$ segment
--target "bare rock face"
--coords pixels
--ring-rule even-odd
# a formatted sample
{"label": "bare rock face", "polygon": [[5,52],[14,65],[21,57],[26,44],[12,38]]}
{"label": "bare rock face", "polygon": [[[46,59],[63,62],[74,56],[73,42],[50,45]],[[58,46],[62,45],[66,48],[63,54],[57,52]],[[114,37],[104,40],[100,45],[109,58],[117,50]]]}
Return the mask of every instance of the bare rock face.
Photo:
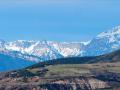
{"label": "bare rock face", "polygon": [[89,85],[91,89],[104,88],[109,87],[109,85],[105,82],[100,80],[94,79],[88,79],[87,83],[88,81],[88,83],[85,84],[89,84]]}
{"label": "bare rock face", "polygon": [[[107,84],[108,83],[94,78],[92,77],[78,77],[76,78],[72,78],[60,80],[53,82],[53,85],[61,85],[59,87],[63,86],[64,87],[68,89],[62,89],[65,90],[82,90],[80,89],[85,90],[92,90],[104,88],[108,88],[111,87]],[[63,90],[61,89],[56,89],[59,90]]]}
{"label": "bare rock face", "polygon": [[18,82],[17,84],[17,82],[4,84],[5,85],[0,85],[0,90],[93,90],[100,89],[109,88],[111,87],[108,82],[103,81],[95,78],[91,76],[92,77],[85,77],[81,76],[79,77],[72,77],[64,78],[56,80],[54,80],[48,83],[43,84],[39,84],[37,81],[36,83],[31,81],[31,82],[26,83],[22,83]]}

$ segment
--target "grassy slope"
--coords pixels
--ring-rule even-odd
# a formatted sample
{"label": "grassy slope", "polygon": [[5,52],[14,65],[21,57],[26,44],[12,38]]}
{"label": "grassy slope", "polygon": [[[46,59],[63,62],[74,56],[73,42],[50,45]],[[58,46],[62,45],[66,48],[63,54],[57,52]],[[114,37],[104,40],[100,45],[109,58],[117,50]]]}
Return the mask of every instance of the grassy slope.
{"label": "grassy slope", "polygon": [[[99,64],[69,64],[65,65],[67,64],[64,64],[60,65],[62,64],[56,65],[50,65],[43,68],[42,70],[47,70],[44,75],[44,77],[52,77],[67,76],[77,76],[87,74],[91,74],[91,70],[103,71],[106,70],[110,72],[120,73],[120,63],[107,63],[103,64],[99,63],[101,64],[97,63]],[[36,67],[38,68],[33,68],[27,69],[28,71],[34,74],[38,74],[38,72],[42,72],[40,67]]]}
{"label": "grassy slope", "polygon": [[120,73],[120,50],[109,54],[108,54],[95,57],[80,57],[70,58],[66,58],[54,60],[47,61],[40,63],[36,64],[25,69],[21,70],[20,69],[20,74],[22,70],[22,73],[25,72],[26,72],[31,75],[40,75],[46,77],[50,77],[55,76],[53,77],[66,76],[75,76],[79,75],[78,76],[82,74],[91,74],[91,71],[94,70],[100,71],[101,70],[107,70],[107,71]]}

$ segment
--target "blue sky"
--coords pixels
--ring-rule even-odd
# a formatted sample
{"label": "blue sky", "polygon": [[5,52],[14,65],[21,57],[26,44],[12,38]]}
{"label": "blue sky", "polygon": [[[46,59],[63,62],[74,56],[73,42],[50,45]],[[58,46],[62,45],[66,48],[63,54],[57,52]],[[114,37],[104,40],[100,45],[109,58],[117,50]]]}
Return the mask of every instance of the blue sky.
{"label": "blue sky", "polygon": [[42,40],[63,41],[85,41],[90,39],[94,37],[99,33],[112,28],[112,27],[120,25],[120,0],[0,0],[0,38],[6,40],[11,41],[20,39],[29,40]]}

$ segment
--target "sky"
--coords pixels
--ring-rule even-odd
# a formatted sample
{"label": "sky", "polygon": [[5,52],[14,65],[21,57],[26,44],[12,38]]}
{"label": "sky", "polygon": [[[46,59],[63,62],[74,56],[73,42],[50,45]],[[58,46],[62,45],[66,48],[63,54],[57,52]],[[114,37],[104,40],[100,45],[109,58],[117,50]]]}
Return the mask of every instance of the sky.
{"label": "sky", "polygon": [[60,41],[69,41],[71,42],[86,41],[91,39],[101,32],[105,31],[114,27],[120,25],[120,0],[0,0],[0,38],[6,40],[6,41],[23,40],[39,40]]}

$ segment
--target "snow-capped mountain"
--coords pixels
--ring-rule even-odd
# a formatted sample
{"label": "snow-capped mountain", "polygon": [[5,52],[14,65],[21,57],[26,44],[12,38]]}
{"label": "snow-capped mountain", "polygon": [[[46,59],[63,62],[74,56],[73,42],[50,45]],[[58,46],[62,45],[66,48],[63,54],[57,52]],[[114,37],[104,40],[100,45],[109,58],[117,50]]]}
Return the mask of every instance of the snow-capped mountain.
{"label": "snow-capped mountain", "polygon": [[[4,46],[6,51],[14,52],[12,51],[19,53],[17,56],[19,55],[22,59],[23,58],[27,59],[23,56],[27,55],[37,57],[38,62],[39,61],[48,60],[59,58],[68,57],[77,56],[81,54],[82,50],[82,47],[85,45],[82,43],[72,43],[62,42],[64,43],[49,41],[33,41],[17,40],[19,41],[9,42],[5,43]],[[33,59],[34,61],[34,58]]]}
{"label": "snow-capped mountain", "polygon": [[120,49],[120,26],[119,26],[117,27],[116,27],[111,30],[106,31],[101,33],[91,40],[90,40],[87,42],[64,42],[46,41],[32,41],[20,40],[12,42],[6,42],[2,40],[0,40],[0,53],[14,57],[18,57],[24,59],[37,62],[42,61],[55,59],[60,58],[68,57],[85,56],[94,56],[103,54],[108,53],[114,51],[118,49]]}
{"label": "snow-capped mountain", "polygon": [[117,27],[116,27],[112,29],[105,32],[103,32],[98,35],[93,39],[92,39],[88,45],[86,45],[84,51],[85,51],[84,54],[86,56],[94,56],[108,53],[116,50],[120,49],[120,26],[119,26]]}
{"label": "snow-capped mountain", "polygon": [[14,51],[18,51],[24,54],[27,54],[37,56],[47,56],[49,54],[53,55],[49,57],[53,57],[53,58],[55,57],[54,54],[58,54],[56,55],[61,54],[58,56],[62,57],[61,56],[67,57],[65,56],[76,56],[80,54],[81,48],[82,47],[85,45],[81,43],[69,43],[65,42],[61,43],[60,42],[44,41],[31,41],[19,40],[14,42],[10,42],[6,44],[5,43],[5,48],[8,50]]}

